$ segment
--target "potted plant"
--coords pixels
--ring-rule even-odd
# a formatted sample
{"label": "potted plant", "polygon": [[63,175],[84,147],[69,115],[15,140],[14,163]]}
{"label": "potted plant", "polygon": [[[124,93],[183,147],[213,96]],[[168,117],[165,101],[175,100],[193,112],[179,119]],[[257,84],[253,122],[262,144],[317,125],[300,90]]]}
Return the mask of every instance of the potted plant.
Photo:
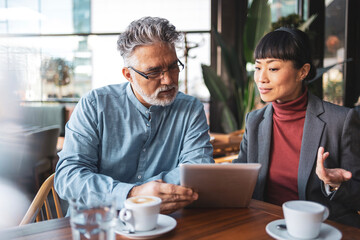
{"label": "potted plant", "polygon": [[[255,90],[252,72],[246,70],[247,63],[254,63],[253,56],[253,52],[257,43],[271,28],[271,15],[270,6],[267,1],[259,0],[254,0],[248,10],[247,19],[245,25],[242,42],[243,42],[243,54],[237,53],[233,47],[227,46],[219,33],[214,28],[212,32],[216,42],[221,48],[222,57],[228,77],[230,86],[226,86],[222,80],[210,66],[202,65],[202,70],[205,84],[214,100],[222,103],[221,113],[221,124],[224,132],[229,133],[244,128],[245,121],[244,120],[246,114],[253,109],[254,103]],[[230,108],[231,101],[235,101],[236,106],[235,110]]]}

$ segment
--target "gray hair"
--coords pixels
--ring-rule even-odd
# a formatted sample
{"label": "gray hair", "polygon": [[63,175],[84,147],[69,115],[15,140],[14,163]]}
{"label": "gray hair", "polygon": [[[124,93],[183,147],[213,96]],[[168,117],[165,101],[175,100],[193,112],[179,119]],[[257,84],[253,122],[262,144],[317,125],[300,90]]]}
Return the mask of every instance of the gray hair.
{"label": "gray hair", "polygon": [[118,48],[122,57],[124,58],[125,64],[129,61],[131,56],[133,52],[136,47],[146,45],[150,45],[158,42],[162,42],[167,43],[174,46],[176,42],[180,41],[181,37],[181,33],[177,32],[175,26],[173,25],[167,20],[163,18],[153,17],[144,17],[131,23],[124,32],[120,34],[117,42]]}

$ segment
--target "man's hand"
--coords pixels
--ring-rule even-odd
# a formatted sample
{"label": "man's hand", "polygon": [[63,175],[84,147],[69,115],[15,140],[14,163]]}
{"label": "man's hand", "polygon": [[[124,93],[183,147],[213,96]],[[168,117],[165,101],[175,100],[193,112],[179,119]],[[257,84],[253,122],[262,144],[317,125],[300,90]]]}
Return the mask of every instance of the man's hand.
{"label": "man's hand", "polygon": [[128,197],[141,196],[156,196],[162,199],[161,207],[160,208],[160,212],[164,214],[168,214],[186,206],[187,205],[198,199],[198,194],[192,190],[192,189],[172,184],[166,183],[162,180],[157,180],[146,183],[142,185],[136,186],[129,192]]}
{"label": "man's hand", "polygon": [[321,180],[326,184],[330,185],[333,188],[338,188],[342,182],[350,180],[352,176],[351,172],[345,170],[340,168],[328,169],[324,167],[324,162],[327,158],[329,156],[329,152],[323,152],[325,151],[323,147],[319,147],[317,156],[317,160],[316,173]]}

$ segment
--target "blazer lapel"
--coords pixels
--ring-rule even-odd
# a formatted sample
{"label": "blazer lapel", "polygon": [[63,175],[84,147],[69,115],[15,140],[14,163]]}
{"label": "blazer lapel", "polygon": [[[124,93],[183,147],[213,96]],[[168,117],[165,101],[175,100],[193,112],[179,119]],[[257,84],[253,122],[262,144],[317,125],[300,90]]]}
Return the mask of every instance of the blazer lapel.
{"label": "blazer lapel", "polygon": [[298,185],[299,199],[306,199],[306,188],[308,180],[315,163],[317,156],[317,152],[320,142],[323,130],[324,130],[325,124],[319,117],[324,111],[323,104],[321,100],[313,95],[309,93],[308,104],[305,119],[302,141],[301,148],[299,165],[298,174]]}
{"label": "blazer lapel", "polygon": [[272,117],[273,111],[272,104],[268,104],[266,111],[264,113],[263,118],[261,122],[259,122],[258,143],[258,151],[259,153],[258,158],[258,162],[262,165],[259,173],[259,177],[260,181],[258,181],[259,185],[258,186],[260,190],[261,191],[258,192],[262,194],[261,199],[263,199],[266,183],[269,165],[270,151],[272,131]]}

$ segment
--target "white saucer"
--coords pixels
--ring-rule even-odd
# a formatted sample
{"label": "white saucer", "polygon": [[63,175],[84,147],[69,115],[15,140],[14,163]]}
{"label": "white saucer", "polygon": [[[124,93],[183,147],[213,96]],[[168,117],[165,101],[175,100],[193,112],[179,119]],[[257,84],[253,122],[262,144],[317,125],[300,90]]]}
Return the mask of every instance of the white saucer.
{"label": "white saucer", "polygon": [[155,229],[149,231],[130,233],[126,232],[126,227],[122,223],[117,226],[116,225],[115,231],[116,233],[127,237],[133,239],[149,239],[157,237],[161,235],[170,231],[176,227],[177,223],[175,219],[169,216],[161,214],[159,214],[158,219],[157,225]]}
{"label": "white saucer", "polygon": [[[276,239],[283,240],[296,240],[299,238],[294,238],[288,234],[287,230],[282,230],[277,228],[277,225],[281,224],[285,224],[285,220],[283,219],[279,219],[281,220],[276,220],[269,223],[266,227],[266,232],[271,236]],[[321,226],[320,233],[316,240],[338,240],[342,238],[342,234],[339,230],[334,227],[324,223]]]}

